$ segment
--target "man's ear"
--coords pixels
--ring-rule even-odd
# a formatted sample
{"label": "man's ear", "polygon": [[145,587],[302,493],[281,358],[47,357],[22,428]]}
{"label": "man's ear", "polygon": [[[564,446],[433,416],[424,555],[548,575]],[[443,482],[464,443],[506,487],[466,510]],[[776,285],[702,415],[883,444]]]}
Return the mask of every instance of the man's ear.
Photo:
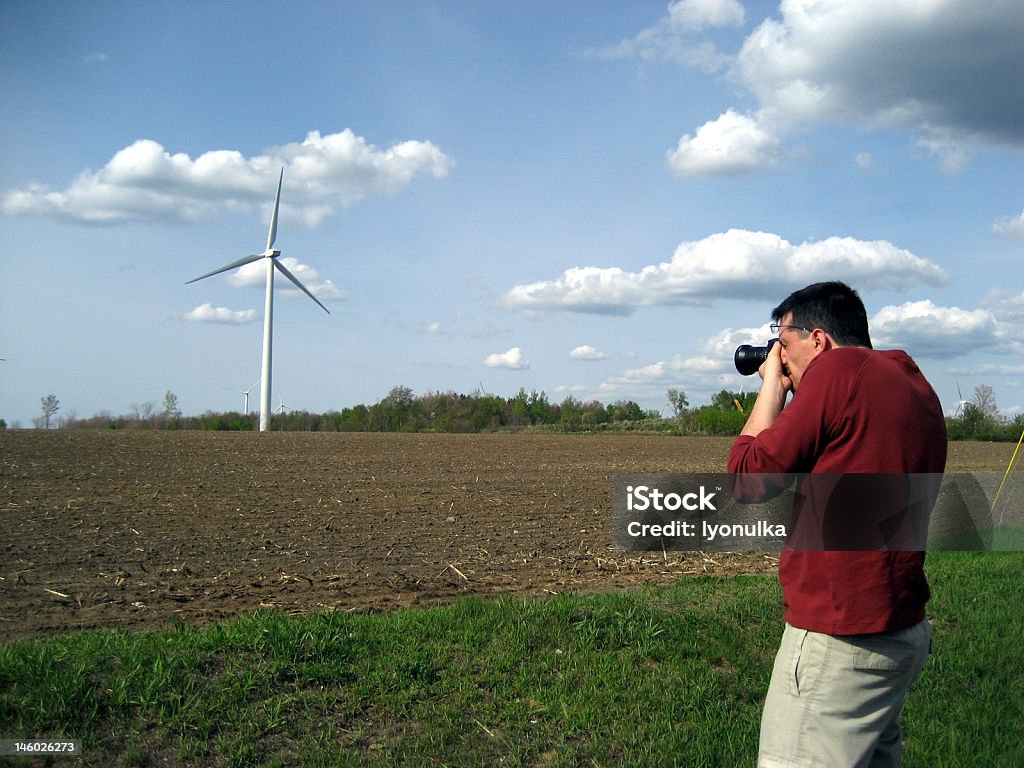
{"label": "man's ear", "polygon": [[815,351],[825,351],[834,348],[835,344],[827,332],[819,328],[817,328],[812,331],[812,338],[814,339]]}

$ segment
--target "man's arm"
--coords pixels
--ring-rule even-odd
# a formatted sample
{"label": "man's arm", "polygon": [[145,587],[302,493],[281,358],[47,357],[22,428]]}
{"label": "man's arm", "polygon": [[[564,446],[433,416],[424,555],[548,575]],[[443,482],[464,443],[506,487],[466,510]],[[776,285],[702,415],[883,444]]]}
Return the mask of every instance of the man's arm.
{"label": "man's arm", "polygon": [[776,496],[792,483],[788,467],[774,467],[778,472],[771,474],[761,470],[752,474],[747,471],[755,438],[762,432],[774,424],[782,412],[788,395],[792,388],[792,380],[785,374],[781,360],[780,344],[774,344],[759,371],[762,381],[761,389],[745,425],[733,445],[728,462],[728,470],[731,476],[731,489],[734,499],[741,503],[751,503],[768,501]]}
{"label": "man's arm", "polygon": [[792,380],[785,374],[781,360],[781,348],[779,344],[774,344],[758,372],[762,379],[762,385],[749,417],[740,434],[755,437],[774,423],[784,408],[787,396],[792,389]]}

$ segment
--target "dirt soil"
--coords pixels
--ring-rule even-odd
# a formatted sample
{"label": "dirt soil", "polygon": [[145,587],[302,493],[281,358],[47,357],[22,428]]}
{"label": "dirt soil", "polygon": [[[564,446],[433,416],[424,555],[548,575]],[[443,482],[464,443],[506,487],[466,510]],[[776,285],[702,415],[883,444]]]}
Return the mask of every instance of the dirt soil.
{"label": "dirt soil", "polygon": [[[0,641],[87,628],[155,628],[179,621],[191,627],[267,607],[295,613],[334,610],[379,610],[444,601],[462,594],[546,594],[617,589],[675,580],[684,575],[774,572],[777,555],[760,553],[629,553],[611,548],[611,477],[622,472],[723,472],[730,439],[616,435],[446,435],[65,431],[8,431],[0,434]],[[999,471],[1007,467],[1012,444],[951,444],[949,471]]]}

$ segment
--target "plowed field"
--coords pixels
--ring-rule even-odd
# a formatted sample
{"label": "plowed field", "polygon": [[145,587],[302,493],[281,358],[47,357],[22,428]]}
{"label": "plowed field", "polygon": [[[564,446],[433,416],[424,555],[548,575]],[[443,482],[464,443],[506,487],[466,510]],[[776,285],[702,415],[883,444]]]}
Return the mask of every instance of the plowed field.
{"label": "plowed field", "polygon": [[[773,572],[777,561],[772,554],[627,554],[610,548],[611,476],[621,472],[723,472],[730,439],[649,436],[447,435],[162,432],[0,431],[0,640],[92,627],[156,627],[172,623],[201,624],[265,607],[287,611],[374,610],[441,601],[463,593],[551,594],[564,591],[610,590],[697,573]],[[1006,467],[1013,445],[953,444],[948,469],[1000,471]]]}

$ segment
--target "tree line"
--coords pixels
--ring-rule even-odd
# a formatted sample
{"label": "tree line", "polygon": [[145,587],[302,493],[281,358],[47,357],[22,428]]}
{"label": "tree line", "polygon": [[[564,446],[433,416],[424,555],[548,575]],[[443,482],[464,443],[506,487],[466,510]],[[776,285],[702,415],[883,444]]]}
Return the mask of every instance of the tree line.
{"label": "tree line", "polygon": [[[666,419],[660,410],[646,410],[633,400],[617,400],[608,404],[595,400],[583,401],[571,395],[554,403],[544,391],[521,389],[511,398],[485,393],[428,392],[419,396],[407,386],[395,386],[380,401],[318,413],[302,410],[279,410],[270,417],[273,430],[340,432],[487,432],[504,430],[595,431],[663,431],[722,435],[738,433],[745,419],[743,410],[751,405],[756,395],[722,391],[706,406],[690,409],[684,392],[669,389],[667,406],[674,414]],[[133,403],[129,413],[115,416],[106,411],[84,419],[73,414],[59,417],[60,403],[53,393],[41,398],[41,415],[32,421],[35,428],[90,429],[165,429],[246,431],[258,429],[258,414],[252,413],[209,411],[199,415],[182,415],[175,393],[166,392],[162,409],[155,402]]]}
{"label": "tree line", "polygon": [[[318,413],[301,410],[282,410],[271,416],[272,430],[331,432],[442,432],[469,433],[524,430],[578,432],[636,431],[691,435],[735,436],[740,432],[758,395],[722,390],[713,395],[709,404],[691,408],[684,390],[672,388],[665,393],[670,417],[657,410],[645,410],[633,400],[618,400],[606,405],[596,400],[582,401],[570,395],[555,404],[544,392],[520,390],[510,398],[484,393],[429,392],[419,396],[406,386],[395,386],[378,402]],[[36,428],[93,429],[160,429],[250,431],[258,429],[258,415],[251,413],[209,411],[192,417],[183,415],[176,395],[168,390],[159,409],[155,402],[133,403],[130,413],[116,416],[103,412],[85,419],[73,415],[57,418],[61,403],[53,393],[41,397],[41,415],[33,421]],[[1024,414],[1010,421],[1000,415],[991,386],[979,385],[972,400],[959,403],[956,414],[946,419],[948,435],[954,440],[1016,441],[1024,430]],[[7,425],[0,419],[0,430]]]}

